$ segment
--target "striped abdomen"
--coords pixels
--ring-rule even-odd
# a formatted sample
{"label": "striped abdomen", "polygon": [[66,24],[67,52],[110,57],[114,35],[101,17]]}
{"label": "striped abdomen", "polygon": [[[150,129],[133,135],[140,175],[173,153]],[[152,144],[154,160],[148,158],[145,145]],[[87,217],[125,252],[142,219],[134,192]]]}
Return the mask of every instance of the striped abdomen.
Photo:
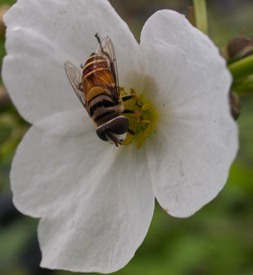
{"label": "striped abdomen", "polygon": [[115,82],[113,73],[110,68],[110,64],[108,59],[103,55],[95,54],[91,54],[90,58],[87,61],[83,69],[82,81],[84,96],[85,94],[85,105],[88,112],[90,116],[98,126],[118,116],[122,113],[123,109],[123,105],[119,95],[118,87],[117,87]]}

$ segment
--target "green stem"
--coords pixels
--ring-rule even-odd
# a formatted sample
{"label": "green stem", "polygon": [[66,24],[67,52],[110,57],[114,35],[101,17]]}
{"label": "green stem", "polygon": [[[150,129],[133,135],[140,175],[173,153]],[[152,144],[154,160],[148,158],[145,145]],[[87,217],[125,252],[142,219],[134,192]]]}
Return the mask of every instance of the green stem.
{"label": "green stem", "polygon": [[243,78],[242,78],[237,81],[234,81],[232,87],[232,89],[235,93],[240,94],[252,94],[253,90],[253,74],[247,77]]}
{"label": "green stem", "polygon": [[253,55],[251,55],[249,56],[234,62],[228,65],[228,69],[229,69],[234,79],[234,80],[251,75],[252,73],[253,75]]}
{"label": "green stem", "polygon": [[206,1],[204,0],[193,0],[194,9],[195,19],[195,23],[197,28],[203,32],[203,33],[208,34],[207,14],[206,5]]}

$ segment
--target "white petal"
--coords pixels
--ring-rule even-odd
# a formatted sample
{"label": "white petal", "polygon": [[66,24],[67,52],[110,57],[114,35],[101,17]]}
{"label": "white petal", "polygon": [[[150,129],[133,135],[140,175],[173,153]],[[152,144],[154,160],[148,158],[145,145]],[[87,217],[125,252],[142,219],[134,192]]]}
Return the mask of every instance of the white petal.
{"label": "white petal", "polygon": [[125,86],[127,81],[130,86],[133,76],[129,74],[130,69],[139,71],[138,44],[127,26],[110,5],[108,1],[98,0],[60,0],[36,0],[20,0],[10,10],[5,17],[5,22],[7,26],[7,38],[6,47],[8,54],[4,59],[3,72],[3,79],[14,103],[23,117],[28,121],[33,123],[49,115],[62,111],[81,107],[73,92],[64,70],[64,64],[68,59],[78,67],[99,47],[94,35],[98,32],[101,37],[110,36],[115,46],[118,63],[121,86]]}
{"label": "white petal", "polygon": [[24,213],[37,217],[42,217],[39,228],[39,240],[43,255],[42,266],[44,267],[86,272],[96,271],[106,273],[115,271],[123,267],[132,257],[146,235],[153,214],[154,200],[144,152],[132,146],[116,148],[115,146],[99,140],[96,136],[93,126],[89,125],[89,121],[85,121],[81,113],[76,111],[72,113],[65,112],[46,119],[32,127],[21,143],[17,151],[11,173],[11,179],[15,205]]}
{"label": "white petal", "polygon": [[175,12],[165,10],[155,13],[146,23],[142,32],[141,46],[146,62],[146,73],[154,78],[158,89],[153,92],[153,99],[161,113],[157,134],[153,140],[154,144],[147,146],[148,161],[155,194],[161,206],[172,215],[184,217],[192,214],[215,197],[224,185],[227,178],[230,165],[234,158],[237,150],[237,127],[230,115],[228,103],[228,92],[231,82],[231,78],[217,49],[207,37],[192,26],[184,17]]}

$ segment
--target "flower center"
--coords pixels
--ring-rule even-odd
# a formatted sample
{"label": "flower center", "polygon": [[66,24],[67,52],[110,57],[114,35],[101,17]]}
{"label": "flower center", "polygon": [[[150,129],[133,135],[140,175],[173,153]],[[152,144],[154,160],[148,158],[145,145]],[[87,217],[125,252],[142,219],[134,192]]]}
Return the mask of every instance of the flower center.
{"label": "flower center", "polygon": [[120,92],[123,99],[124,100],[124,97],[129,97],[129,95],[133,95],[128,100],[124,101],[124,112],[123,115],[128,118],[129,122],[129,133],[127,133],[126,140],[121,144],[126,145],[130,144],[135,140],[137,148],[140,148],[144,143],[147,137],[151,135],[156,132],[156,128],[157,118],[158,117],[157,112],[152,102],[147,99],[143,94],[138,94],[134,89],[130,89],[130,94],[125,92],[124,88],[121,88]]}

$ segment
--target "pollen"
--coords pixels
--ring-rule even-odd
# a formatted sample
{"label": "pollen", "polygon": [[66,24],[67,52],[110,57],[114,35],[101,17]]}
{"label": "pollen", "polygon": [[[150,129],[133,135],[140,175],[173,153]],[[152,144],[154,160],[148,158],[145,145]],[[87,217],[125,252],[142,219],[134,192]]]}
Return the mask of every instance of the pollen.
{"label": "pollen", "polygon": [[[127,145],[135,142],[137,147],[140,148],[145,142],[147,138],[156,133],[156,129],[158,114],[152,102],[147,99],[143,94],[139,94],[133,89],[130,90],[130,93],[127,93],[122,87],[120,91],[122,98],[124,102],[124,110],[123,115],[128,118],[129,122],[129,130],[123,145]],[[129,98],[125,101],[124,98]]]}

